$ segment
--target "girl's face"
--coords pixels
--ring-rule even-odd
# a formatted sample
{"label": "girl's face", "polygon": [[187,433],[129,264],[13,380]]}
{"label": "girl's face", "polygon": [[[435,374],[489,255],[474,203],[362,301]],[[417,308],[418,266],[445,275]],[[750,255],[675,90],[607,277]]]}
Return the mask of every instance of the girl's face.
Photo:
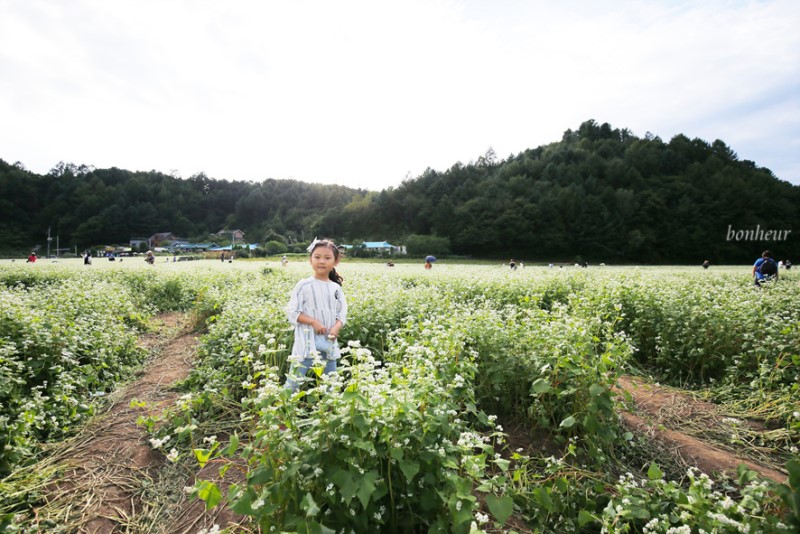
{"label": "girl's face", "polygon": [[338,264],[338,260],[330,247],[324,246],[317,246],[312,252],[310,258],[310,263],[314,272],[315,277],[321,280],[328,280],[330,271]]}

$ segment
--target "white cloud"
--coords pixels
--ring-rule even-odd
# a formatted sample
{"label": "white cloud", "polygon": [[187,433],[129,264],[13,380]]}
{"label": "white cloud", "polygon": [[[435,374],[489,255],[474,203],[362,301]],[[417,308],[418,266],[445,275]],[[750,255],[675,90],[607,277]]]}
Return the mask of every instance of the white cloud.
{"label": "white cloud", "polygon": [[798,104],[800,84],[800,4],[790,1],[677,3],[673,2],[479,2],[475,1],[343,2],[184,1],[8,0],[0,4],[0,109],[5,127],[0,134],[0,157],[43,173],[59,161],[179,173],[185,176],[202,171],[215,178],[238,179],[290,178],[379,189],[400,183],[404,176],[475,159],[491,146],[500,157],[560,139],[563,131],[591,118],[642,134],[649,130],[665,139],[679,133],[712,141],[720,137],[743,157],[773,170],[781,178],[800,183]]}

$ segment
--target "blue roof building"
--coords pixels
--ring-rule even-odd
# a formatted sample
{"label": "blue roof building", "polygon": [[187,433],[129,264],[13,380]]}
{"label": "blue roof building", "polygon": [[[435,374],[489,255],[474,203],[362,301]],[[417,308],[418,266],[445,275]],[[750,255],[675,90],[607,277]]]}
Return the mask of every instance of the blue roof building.
{"label": "blue roof building", "polygon": [[393,250],[395,247],[384,240],[383,242],[362,242],[365,249],[372,250]]}

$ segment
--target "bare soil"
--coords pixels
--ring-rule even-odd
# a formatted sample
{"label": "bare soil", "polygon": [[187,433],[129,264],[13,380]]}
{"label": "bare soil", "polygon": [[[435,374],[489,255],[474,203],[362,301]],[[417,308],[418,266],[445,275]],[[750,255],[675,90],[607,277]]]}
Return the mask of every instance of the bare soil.
{"label": "bare soil", "polygon": [[[685,430],[689,428],[724,428],[727,424],[724,416],[717,405],[696,399],[689,395],[666,387],[647,383],[640,379],[631,377],[621,377],[618,381],[618,392],[627,392],[633,399],[635,411],[623,411],[621,415],[623,422],[632,432],[643,434],[656,441],[664,448],[670,451],[678,461],[686,466],[693,466],[710,475],[719,474],[735,476],[738,465],[743,464],[765,477],[784,484],[788,478],[787,474],[760,464],[695,437]],[[763,429],[757,422],[744,422],[755,430]]]}
{"label": "bare soil", "polygon": [[[69,531],[96,534],[118,532],[195,532],[199,527],[222,523],[219,513],[205,513],[201,502],[199,510],[183,496],[171,502],[161,502],[152,495],[160,480],[161,473],[170,467],[164,455],[150,446],[146,431],[135,423],[140,416],[155,416],[174,403],[179,395],[171,386],[189,375],[197,349],[199,334],[190,331],[187,319],[183,314],[171,313],[158,316],[156,332],[143,336],[139,344],[151,353],[150,361],[132,382],[114,393],[106,412],[92,421],[80,435],[55,454],[54,462],[62,466],[60,479],[46,488],[47,502],[38,516],[44,521],[38,527],[45,528],[49,524],[69,525]],[[153,517],[177,519],[168,526],[152,525]],[[192,509],[191,526],[187,520],[180,521],[183,508]],[[193,473],[183,473],[187,485],[194,485]],[[170,473],[181,475],[174,467]]]}

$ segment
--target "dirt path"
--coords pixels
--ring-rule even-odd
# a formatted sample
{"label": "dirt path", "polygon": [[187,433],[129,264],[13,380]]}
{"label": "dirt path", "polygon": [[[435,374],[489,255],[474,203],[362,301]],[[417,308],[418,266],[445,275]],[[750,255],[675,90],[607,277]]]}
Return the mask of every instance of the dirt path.
{"label": "dirt path", "polygon": [[[175,383],[189,375],[198,344],[198,335],[189,331],[183,314],[159,315],[157,332],[143,337],[139,344],[151,352],[151,360],[135,381],[111,395],[111,403],[106,412],[97,418],[61,450],[55,453],[53,460],[60,467],[61,477],[47,489],[47,504],[38,510],[36,526],[46,532],[51,526],[58,525],[70,532],[96,533],[127,532],[178,532],[172,529],[153,525],[153,518],[173,516],[185,503],[185,498],[166,502],[158,492],[164,470],[173,469],[169,474],[193,485],[193,473],[182,473],[165,461],[163,454],[150,448],[146,431],[135,423],[143,414],[156,415],[175,402],[179,394],[169,389]],[[199,514],[205,523],[213,524],[217,517],[204,514],[201,507]],[[133,400],[146,403],[146,409],[130,405]]]}
{"label": "dirt path", "polygon": [[727,424],[717,405],[697,400],[686,394],[630,377],[621,377],[618,381],[619,388],[629,393],[633,399],[636,407],[636,413],[622,411],[623,423],[632,431],[643,434],[658,442],[673,454],[679,461],[687,466],[695,466],[705,473],[723,473],[735,476],[738,465],[743,464],[767,478],[783,483],[787,482],[788,476],[781,472],[757,463],[710,444],[681,430],[690,425],[707,429],[716,428],[723,429]]}

